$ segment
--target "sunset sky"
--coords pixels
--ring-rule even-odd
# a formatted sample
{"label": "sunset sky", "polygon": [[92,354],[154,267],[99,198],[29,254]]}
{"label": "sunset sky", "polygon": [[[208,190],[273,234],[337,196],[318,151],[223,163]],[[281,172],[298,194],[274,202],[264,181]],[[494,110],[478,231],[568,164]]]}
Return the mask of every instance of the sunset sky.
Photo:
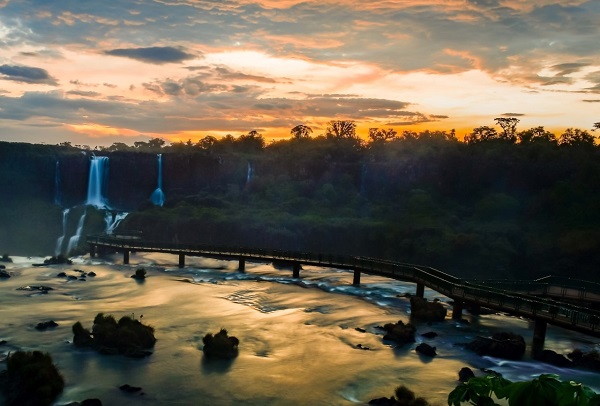
{"label": "sunset sky", "polygon": [[0,140],[54,143],[66,141],[94,146],[159,137],[170,142],[229,134],[236,136],[255,129],[268,138],[290,138],[290,129],[299,123],[313,127],[313,135],[323,134],[328,120],[356,120],[361,137],[372,127],[391,127],[397,130],[456,129],[460,136],[481,125],[493,126],[495,117],[519,117],[519,129],[541,126],[558,133],[569,126],[589,130],[600,120],[600,1],[596,0],[361,0],[241,0],[237,1],[173,0],[101,1],[81,0],[0,0]]}

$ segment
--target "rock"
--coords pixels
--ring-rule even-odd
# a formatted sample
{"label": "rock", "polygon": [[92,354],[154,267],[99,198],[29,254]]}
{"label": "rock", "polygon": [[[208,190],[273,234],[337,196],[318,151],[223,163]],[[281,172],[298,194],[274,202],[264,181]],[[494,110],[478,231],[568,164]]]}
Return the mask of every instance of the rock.
{"label": "rock", "polygon": [[0,278],[10,278],[11,276],[9,272],[3,269],[0,269]]}
{"label": "rock", "polygon": [[47,286],[39,285],[32,285],[30,286],[26,286],[17,288],[17,290],[34,291],[39,291],[43,293],[47,293],[49,291],[54,289],[52,288]]}
{"label": "rock", "polygon": [[0,345],[8,344],[7,343],[7,341],[5,340],[0,340]]}
{"label": "rock", "polygon": [[45,322],[41,322],[37,324],[35,328],[40,331],[43,331],[49,328],[54,328],[58,326],[58,324],[52,320]]}
{"label": "rock", "polygon": [[140,280],[144,280],[146,277],[146,270],[143,268],[139,268],[141,269],[137,269],[134,275],[131,275],[131,279],[132,278]]}
{"label": "rock", "polygon": [[208,332],[203,338],[204,347],[203,348],[204,353],[207,357],[227,359],[236,357],[238,353],[239,340],[235,336],[229,337],[226,329],[222,329],[214,335]]}
{"label": "rock", "polygon": [[142,389],[143,388],[139,387],[132,386],[128,384],[124,384],[119,387],[119,389],[127,393],[133,393],[140,392]]}
{"label": "rock", "polygon": [[67,280],[76,280],[78,279],[77,276],[71,275],[70,274],[67,278],[69,279]]}
{"label": "rock", "polygon": [[86,281],[86,278],[85,277],[81,277],[77,280],[82,281]]}
{"label": "rock", "polygon": [[384,406],[397,406],[397,404],[394,398],[390,398],[382,397],[380,398],[373,399],[368,402],[369,405]]}
{"label": "rock", "polygon": [[61,272],[57,274],[57,277],[67,277],[66,273],[65,272]]}
{"label": "rock", "polygon": [[431,331],[426,333],[421,334],[421,336],[426,338],[431,339],[436,337],[439,335],[435,332]]}
{"label": "rock", "polygon": [[0,271],[2,269],[6,269],[6,266],[1,264],[0,265]]}
{"label": "rock", "polygon": [[357,350],[358,349],[365,350],[370,350],[370,347],[364,346],[360,343],[356,345]]}
{"label": "rock", "polygon": [[[71,265],[72,261],[66,257],[62,255],[57,255],[59,256],[53,256],[47,259],[45,259],[43,265],[47,265],[66,264]],[[38,264],[33,264],[36,265],[40,265]]]}
{"label": "rock", "polygon": [[425,299],[417,296],[413,296],[410,298],[411,308],[411,319],[423,321],[443,321],[445,318],[447,313],[447,309],[438,301],[429,302]]}
{"label": "rock", "polygon": [[428,344],[424,343],[420,343],[415,349],[415,351],[426,356],[433,357],[437,355],[436,351],[436,347],[433,347]]}
{"label": "rock", "polygon": [[517,360],[521,359],[526,349],[526,344],[524,338],[519,335],[507,332],[495,333],[492,337],[478,337],[473,341],[469,343],[464,347],[475,352],[479,355],[487,355],[504,359]]}
{"label": "rock", "polygon": [[96,275],[96,273],[92,271],[88,273],[87,276],[91,277],[95,277]]}
{"label": "rock", "polygon": [[600,352],[593,350],[589,352],[585,353],[579,349],[575,349],[575,350],[567,355],[573,362],[576,367],[579,367],[594,370],[600,370]]}
{"label": "rock", "polygon": [[463,367],[458,373],[460,383],[461,382],[467,382],[467,381],[475,376],[473,371],[469,368],[467,367]]}
{"label": "rock", "polygon": [[416,329],[411,323],[405,324],[401,320],[394,324],[390,323],[386,324],[383,328],[386,332],[382,340],[394,341],[401,345],[414,342],[415,340],[415,333]]}
{"label": "rock", "polygon": [[362,333],[366,333],[366,330],[359,327],[356,327],[355,330]]}
{"label": "rock", "polygon": [[560,367],[568,367],[572,368],[574,366],[574,362],[573,362],[563,355],[551,350],[544,350],[534,356],[534,358],[539,361]]}
{"label": "rock", "polygon": [[86,399],[79,404],[82,406],[102,406],[102,403],[100,399],[94,398],[90,398],[92,399]]}

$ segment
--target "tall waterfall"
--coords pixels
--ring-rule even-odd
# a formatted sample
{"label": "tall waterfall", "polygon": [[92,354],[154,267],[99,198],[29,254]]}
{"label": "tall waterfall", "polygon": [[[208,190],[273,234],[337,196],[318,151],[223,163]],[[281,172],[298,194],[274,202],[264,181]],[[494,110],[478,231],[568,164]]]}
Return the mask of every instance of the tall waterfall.
{"label": "tall waterfall", "polygon": [[67,222],[68,216],[70,209],[65,209],[63,210],[62,231],[62,235],[59,237],[57,239],[55,251],[55,256],[59,256],[62,252],[62,250],[63,242],[66,236],[67,228]]}
{"label": "tall waterfall", "polygon": [[157,154],[158,166],[158,173],[157,186],[156,190],[152,193],[151,198],[152,203],[157,206],[163,206],[165,200],[165,196],[162,190],[162,154]]}
{"label": "tall waterfall", "polygon": [[108,207],[108,203],[107,199],[104,195],[108,168],[108,157],[101,157],[91,156],[90,169],[88,181],[88,188],[86,204],[94,206],[99,209]]}
{"label": "tall waterfall", "polygon": [[61,186],[60,169],[60,165],[58,160],[57,159],[55,166],[55,186],[54,203],[59,206],[61,205]]}
{"label": "tall waterfall", "polygon": [[86,210],[84,208],[84,212],[80,218],[78,223],[76,232],[69,240],[67,251],[67,255],[69,255],[72,251],[74,249],[78,246],[79,240],[83,231],[83,229],[85,221],[86,214]]}
{"label": "tall waterfall", "polygon": [[119,213],[118,212],[112,213],[114,212],[107,211],[105,215],[106,230],[106,234],[111,234],[113,233],[115,229],[120,223],[128,214],[127,212],[123,212]]}

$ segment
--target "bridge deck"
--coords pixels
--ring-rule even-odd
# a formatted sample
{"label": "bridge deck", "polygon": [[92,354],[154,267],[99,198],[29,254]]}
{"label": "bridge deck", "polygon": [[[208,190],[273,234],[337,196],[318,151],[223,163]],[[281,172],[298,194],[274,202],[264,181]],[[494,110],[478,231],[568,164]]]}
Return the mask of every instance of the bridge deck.
{"label": "bridge deck", "polygon": [[[490,308],[513,315],[525,317],[541,321],[594,336],[600,337],[600,312],[589,308],[562,301],[537,296],[536,293],[541,292],[546,296],[562,298],[581,297],[581,290],[573,286],[558,286],[555,281],[545,281],[547,285],[539,285],[539,280],[533,282],[538,284],[534,286],[530,281],[527,289],[520,289],[513,283],[502,281],[498,283],[490,283],[482,281],[465,281],[431,267],[378,259],[361,257],[232,247],[217,247],[145,241],[138,237],[125,237],[101,235],[87,236],[87,243],[94,247],[102,247],[125,252],[156,252],[190,256],[197,256],[270,262],[275,260],[286,261],[292,263],[355,270],[353,271],[421,284],[455,300]],[[597,292],[587,292],[586,299],[600,297],[600,288]]]}

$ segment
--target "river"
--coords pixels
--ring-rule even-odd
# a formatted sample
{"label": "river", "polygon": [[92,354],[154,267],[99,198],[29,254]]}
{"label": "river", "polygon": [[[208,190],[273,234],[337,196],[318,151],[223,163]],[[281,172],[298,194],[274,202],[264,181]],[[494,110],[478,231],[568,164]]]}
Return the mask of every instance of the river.
{"label": "river", "polygon": [[[533,326],[527,320],[500,314],[464,316],[470,324],[462,324],[447,318],[444,323],[417,324],[417,343],[397,348],[382,342],[382,331],[376,327],[392,322],[409,320],[410,306],[403,294],[414,293],[416,285],[362,274],[360,287],[352,287],[352,273],[343,270],[303,267],[300,279],[293,279],[291,269],[277,269],[269,264],[246,263],[246,273],[237,273],[237,262],[187,257],[185,269],[177,269],[177,256],[164,254],[133,254],[130,265],[119,265],[121,258],[117,256],[103,259],[77,258],[72,266],[32,267],[44,259],[15,257],[13,264],[6,264],[13,277],[0,280],[0,339],[8,342],[0,347],[0,359],[15,350],[40,350],[50,353],[67,382],[57,405],[98,397],[106,405],[363,405],[373,398],[392,395],[395,387],[404,384],[434,404],[447,405],[447,395],[458,383],[458,370],[467,365],[481,375],[480,368],[491,368],[511,380],[530,379],[542,373],[557,373],[563,378],[585,383],[599,392],[600,375],[589,371],[559,368],[531,360],[529,356],[518,362],[478,356],[455,344],[500,331],[521,333],[530,344]],[[77,320],[91,330],[93,317],[100,312],[116,316],[131,315],[154,327],[157,341],[152,355],[143,359],[103,355],[73,346],[71,327]],[[239,356],[230,362],[208,362],[203,358],[202,337],[209,332],[216,333],[221,327],[240,340]],[[545,347],[564,354],[576,348],[587,350],[600,348],[598,339],[549,326]],[[413,350],[421,340],[437,347],[437,357],[430,359],[421,357]],[[76,269],[98,274],[83,281],[56,277],[60,271],[77,276]],[[30,285],[45,285],[53,288],[47,295],[16,288]],[[125,394],[117,388],[125,383],[143,388],[143,394]],[[129,278],[139,266],[147,269],[148,277],[142,282]],[[59,327],[37,332],[35,324],[49,320],[57,322]],[[451,309],[448,298],[426,288],[425,296],[431,299],[437,297]],[[420,334],[431,331],[439,333],[435,339],[423,339]],[[356,349],[357,344],[371,348],[367,350]]]}

